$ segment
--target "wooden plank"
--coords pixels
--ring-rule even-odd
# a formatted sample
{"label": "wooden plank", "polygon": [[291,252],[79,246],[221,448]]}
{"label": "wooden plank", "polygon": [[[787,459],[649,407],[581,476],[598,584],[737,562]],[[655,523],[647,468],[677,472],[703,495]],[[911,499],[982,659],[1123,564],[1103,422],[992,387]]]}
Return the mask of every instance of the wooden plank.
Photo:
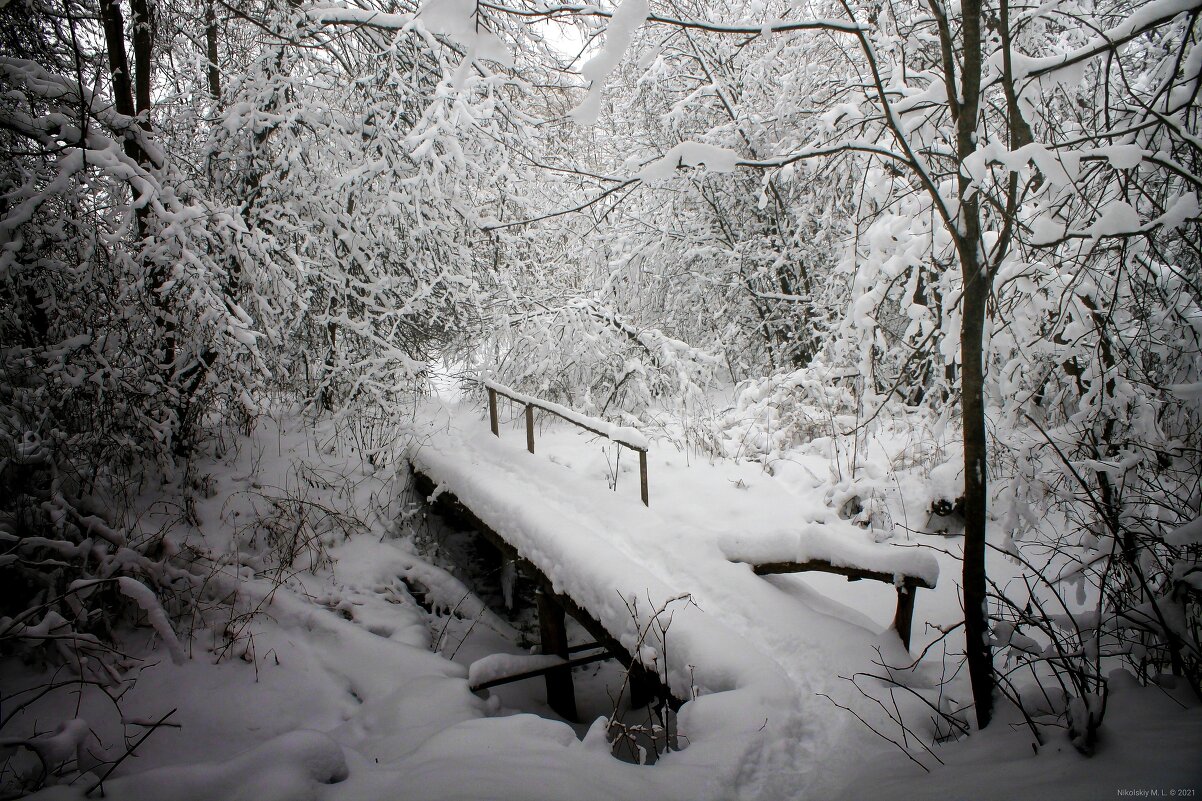
{"label": "wooden plank", "polygon": [[894,628],[897,632],[904,646],[908,651],[910,646],[912,627],[912,623],[917,587],[911,586],[905,586],[897,588],[898,600],[894,621]]}
{"label": "wooden plank", "polygon": [[577,653],[583,651],[591,650],[604,647],[600,642],[593,642],[576,644],[568,647],[568,653]]}
{"label": "wooden plank", "polygon": [[[810,560],[803,562],[788,561],[778,562],[751,563],[754,572],[758,575],[805,572],[823,572],[846,576],[850,580],[869,579],[891,584],[895,584],[895,574],[854,567],[834,565],[823,560]],[[926,580],[920,577],[901,574],[902,585],[933,588]]]}
{"label": "wooden plank", "polygon": [[634,663],[628,667],[629,675],[628,687],[629,693],[629,705],[632,709],[656,705],[656,701],[662,697],[657,689],[659,685],[657,676],[653,678],[651,672],[639,663]]}
{"label": "wooden plank", "polygon": [[[558,656],[568,661],[568,647],[564,609],[555,599],[553,595],[540,589],[536,590],[540,634],[540,649],[543,654]],[[576,721],[577,712],[570,666],[563,665],[549,669],[545,674],[547,701],[551,709],[567,720]]]}
{"label": "wooden plank", "polygon": [[[568,595],[556,592],[550,580],[534,565],[523,557],[515,548],[477,516],[472,510],[461,503],[453,492],[445,490],[438,495],[433,507],[435,512],[462,531],[475,531],[482,535],[504,555],[517,561],[520,572],[535,578],[544,591],[553,595],[560,606],[627,669],[632,671],[632,677],[650,687],[649,694],[667,703],[676,711],[684,704],[685,699],[677,698],[655,674],[642,668],[619,641],[611,635],[601,623]],[[437,485],[435,481],[411,464],[415,488],[420,497],[428,497]]]}
{"label": "wooden plank", "polygon": [[531,670],[520,673],[494,679],[469,687],[474,692],[546,675],[549,671],[573,668],[615,658],[607,650],[601,652],[571,659],[560,665],[555,665]]}
{"label": "wooden plank", "polygon": [[580,428],[617,443],[639,453],[640,471],[640,494],[643,504],[649,507],[647,452],[645,447],[632,444],[571,417],[566,416],[554,408],[538,403],[536,399],[519,398],[489,383],[485,383],[489,401],[490,427],[494,435],[499,436],[496,397],[499,395],[524,405],[528,451],[534,454],[534,428],[533,409],[537,408],[543,411],[554,415]]}
{"label": "wooden plank", "polygon": [[685,701],[673,695],[657,674],[645,668],[631,656],[622,644],[610,635],[603,625],[569,596],[556,593],[556,599],[569,615],[574,619],[630,672],[632,696],[637,694],[641,702],[636,704],[632,698],[632,706],[645,706],[654,698],[666,703],[674,710],[678,710]]}

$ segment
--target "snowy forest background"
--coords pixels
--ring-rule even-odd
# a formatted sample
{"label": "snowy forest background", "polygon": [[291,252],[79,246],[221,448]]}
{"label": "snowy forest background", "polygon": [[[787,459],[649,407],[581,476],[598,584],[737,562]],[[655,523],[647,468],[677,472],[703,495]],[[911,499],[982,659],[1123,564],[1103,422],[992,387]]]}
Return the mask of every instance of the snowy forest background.
{"label": "snowy forest background", "polygon": [[[123,717],[124,735],[106,739],[71,708],[86,686],[119,702],[155,645],[179,661],[247,652],[239,633],[264,602],[239,584],[247,576],[280,584],[328,565],[327,548],[404,511],[396,489],[338,509],[306,500],[300,481],[237,525],[265,533],[244,548],[191,538],[215,493],[211,467],[281,415],[309,421],[291,447],[319,451],[333,437],[386,487],[407,480],[403,451],[433,382],[486,374],[511,387],[644,432],[693,459],[751,461],[783,473],[795,449],[823,437],[830,448],[824,502],[887,539],[903,532],[891,492],[901,471],[926,483],[932,513],[952,522],[963,615],[939,639],[963,703],[937,706],[932,738],[1017,718],[1039,743],[1066,741],[1088,755],[1104,730],[1111,671],[1194,705],[1202,693],[1202,249],[1199,15],[1193,0],[914,1],[625,0],[616,7],[466,0],[311,2],[307,0],[0,0],[0,677],[0,797],[61,783],[81,795],[162,724]],[[1009,556],[1017,575],[1002,582],[986,571],[987,552]],[[904,439],[901,456],[882,466],[875,442],[883,434]],[[30,710],[59,696],[69,700],[38,717]]]}

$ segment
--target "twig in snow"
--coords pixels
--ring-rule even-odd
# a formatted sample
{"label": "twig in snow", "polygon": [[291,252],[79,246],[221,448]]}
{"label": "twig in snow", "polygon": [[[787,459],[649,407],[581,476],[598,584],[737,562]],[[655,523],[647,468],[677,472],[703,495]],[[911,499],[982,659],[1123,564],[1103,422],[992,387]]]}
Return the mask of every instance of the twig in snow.
{"label": "twig in snow", "polygon": [[165,725],[168,718],[178,710],[173,708],[153,724],[149,726],[147,730],[123,755],[113,762],[105,772],[84,792],[85,798],[97,789],[101,789],[101,797],[104,797],[103,783],[124,760],[133,754],[144,741],[159,728]]}

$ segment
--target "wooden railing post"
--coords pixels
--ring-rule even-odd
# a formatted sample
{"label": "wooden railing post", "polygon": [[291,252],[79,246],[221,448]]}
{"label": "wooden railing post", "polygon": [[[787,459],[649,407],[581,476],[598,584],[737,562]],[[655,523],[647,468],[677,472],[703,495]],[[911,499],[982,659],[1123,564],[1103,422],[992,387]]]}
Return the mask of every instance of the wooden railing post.
{"label": "wooden railing post", "polygon": [[532,455],[535,451],[534,444],[534,422],[533,405],[527,404],[525,408],[526,429],[527,441],[527,449]]}
{"label": "wooden railing post", "polygon": [[495,389],[489,387],[487,390],[489,405],[490,425],[492,433],[499,438],[498,412],[497,407],[497,394]]}
{"label": "wooden railing post", "polygon": [[640,485],[641,499],[645,506],[649,507],[648,473],[647,462],[647,452],[644,450],[639,450]]}
{"label": "wooden railing post", "polygon": [[909,651],[912,629],[912,621],[915,603],[915,598],[917,587],[907,581],[897,588],[898,600],[894,622],[894,626],[905,648]]}

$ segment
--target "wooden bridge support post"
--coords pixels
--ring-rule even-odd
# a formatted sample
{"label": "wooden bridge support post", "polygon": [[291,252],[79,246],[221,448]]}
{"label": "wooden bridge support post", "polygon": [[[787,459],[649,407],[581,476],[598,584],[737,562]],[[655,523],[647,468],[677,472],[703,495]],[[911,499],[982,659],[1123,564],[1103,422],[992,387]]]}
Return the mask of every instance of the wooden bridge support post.
{"label": "wooden bridge support post", "polygon": [[487,390],[489,406],[490,427],[492,432],[495,436],[499,437],[498,413],[497,404],[497,394],[494,388],[489,387]]}
{"label": "wooden bridge support post", "polygon": [[528,451],[532,454],[535,452],[534,445],[534,422],[533,405],[527,404],[525,408],[526,434]]}
{"label": "wooden bridge support post", "polygon": [[648,476],[647,459],[647,453],[644,449],[639,451],[640,485],[641,499],[645,506],[649,506]]}
{"label": "wooden bridge support post", "polygon": [[[540,630],[541,652],[567,659],[569,654],[565,621],[565,611],[552,595],[540,588],[536,592],[536,597]],[[577,714],[571,670],[568,666],[547,672],[545,677],[548,705],[563,718],[576,722]]]}
{"label": "wooden bridge support post", "polygon": [[904,584],[897,588],[898,600],[894,622],[894,627],[902,641],[905,648],[909,651],[912,629],[912,623],[917,587],[911,584]]}
{"label": "wooden bridge support post", "polygon": [[658,682],[652,681],[650,672],[637,661],[633,661],[629,668],[629,694],[630,708],[635,709],[645,707],[654,703],[657,699],[657,690]]}

